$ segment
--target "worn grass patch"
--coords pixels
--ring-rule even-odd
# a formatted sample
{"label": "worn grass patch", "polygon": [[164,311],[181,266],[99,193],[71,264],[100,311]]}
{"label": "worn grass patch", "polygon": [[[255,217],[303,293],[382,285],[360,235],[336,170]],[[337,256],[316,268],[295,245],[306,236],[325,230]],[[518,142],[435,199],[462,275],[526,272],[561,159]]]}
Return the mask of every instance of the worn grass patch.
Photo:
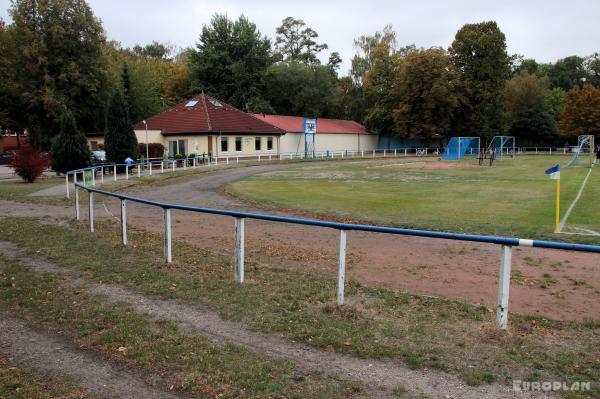
{"label": "worn grass patch", "polygon": [[40,196],[30,196],[28,195],[41,190],[59,185],[64,183],[64,178],[50,177],[45,179],[41,179],[33,183],[28,183],[21,181],[0,181],[0,200],[4,200],[28,203],[34,203],[54,205],[65,205],[69,203],[67,199],[62,197]]}
{"label": "worn grass patch", "polygon": [[[297,370],[292,362],[262,356],[230,343],[216,343],[201,335],[182,333],[175,324],[167,321],[153,322],[135,312],[126,304],[109,304],[100,296],[90,296],[68,284],[68,277],[46,273],[42,277],[15,262],[0,258],[0,299],[3,305],[38,327],[42,326],[54,333],[60,332],[75,340],[79,347],[95,350],[107,359],[143,369],[153,374],[154,382],[158,380],[165,390],[172,386],[177,391],[203,397],[226,398],[250,397],[327,398],[356,397],[361,390],[360,385],[346,383],[318,373]],[[360,388],[355,396],[356,387]]]}
{"label": "worn grass patch", "polygon": [[0,398],[7,399],[51,399],[55,398],[68,399],[92,399],[94,397],[64,376],[58,377],[46,375],[42,375],[35,371],[22,367],[16,367],[8,362],[8,356],[0,356]]}
{"label": "worn grass patch", "polygon": [[34,220],[8,218],[0,228],[0,238],[17,242],[31,253],[80,272],[87,278],[124,285],[139,292],[165,298],[179,298],[217,311],[224,318],[243,322],[251,328],[263,331],[283,333],[290,337],[327,350],[351,353],[358,356],[377,358],[385,357],[400,358],[413,368],[436,368],[460,375],[468,382],[474,384],[496,381],[507,383],[536,372],[545,380],[592,381],[595,388],[600,380],[600,361],[597,350],[600,345],[600,324],[592,321],[580,323],[557,322],[511,314],[513,325],[527,323],[533,332],[522,333],[517,329],[510,333],[498,331],[494,326],[494,313],[486,307],[455,301],[422,297],[383,289],[369,288],[350,282],[347,289],[348,305],[341,308],[335,305],[335,279],[289,270],[268,268],[261,264],[249,262],[246,273],[247,281],[243,286],[233,282],[231,266],[228,259],[180,242],[174,242],[174,263],[168,267],[162,261],[162,237],[139,231],[130,231],[130,247],[121,246],[117,227],[112,223],[97,223],[97,233],[89,234],[83,225],[74,224],[71,228],[39,224]]}

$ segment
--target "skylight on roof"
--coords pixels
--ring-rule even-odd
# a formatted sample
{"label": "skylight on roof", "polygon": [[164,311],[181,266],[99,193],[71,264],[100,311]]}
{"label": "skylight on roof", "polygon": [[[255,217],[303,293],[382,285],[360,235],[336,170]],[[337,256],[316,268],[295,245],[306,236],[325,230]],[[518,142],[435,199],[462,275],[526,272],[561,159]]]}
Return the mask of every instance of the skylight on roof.
{"label": "skylight on roof", "polygon": [[210,104],[212,104],[216,107],[223,107],[223,105],[217,100],[212,98],[208,100],[212,103]]}
{"label": "skylight on roof", "polygon": [[198,100],[191,100],[187,103],[186,103],[185,107],[194,107],[198,102]]}

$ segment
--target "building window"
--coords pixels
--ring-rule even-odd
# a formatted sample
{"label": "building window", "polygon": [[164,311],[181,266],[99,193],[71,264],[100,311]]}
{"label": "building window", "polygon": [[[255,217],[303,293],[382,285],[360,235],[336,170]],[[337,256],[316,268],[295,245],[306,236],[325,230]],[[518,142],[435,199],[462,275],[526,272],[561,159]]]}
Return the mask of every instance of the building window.
{"label": "building window", "polygon": [[235,140],[235,151],[238,152],[242,151],[242,137],[236,137]]}
{"label": "building window", "polygon": [[221,137],[221,152],[228,152],[228,137]]}
{"label": "building window", "polygon": [[273,149],[273,137],[267,137],[267,149],[268,151],[272,151]]}
{"label": "building window", "polygon": [[170,157],[174,157],[178,154],[187,155],[187,140],[171,140],[173,141],[168,141],[168,147],[169,155]]}
{"label": "building window", "polygon": [[255,137],[255,151],[260,151],[261,149],[261,137]]}

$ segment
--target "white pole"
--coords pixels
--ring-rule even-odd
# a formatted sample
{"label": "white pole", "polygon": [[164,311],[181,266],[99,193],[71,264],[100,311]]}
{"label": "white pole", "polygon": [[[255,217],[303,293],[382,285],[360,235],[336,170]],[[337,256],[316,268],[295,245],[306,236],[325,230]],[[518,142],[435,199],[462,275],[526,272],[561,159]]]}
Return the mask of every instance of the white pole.
{"label": "white pole", "polygon": [[126,201],[125,199],[121,199],[121,229],[122,241],[123,245],[127,245],[127,231],[126,210]]}
{"label": "white pole", "polygon": [[152,162],[149,162],[149,174],[152,175]]}
{"label": "white pole", "polygon": [[184,158],[183,163],[183,169],[186,170],[187,170],[187,166],[188,158]]}
{"label": "white pole", "polygon": [[140,163],[138,163],[137,166],[137,173],[138,177],[141,177],[141,168],[142,164]]}
{"label": "white pole", "polygon": [[95,177],[96,169],[94,168],[91,169],[92,175],[92,186],[95,186]]}
{"label": "white pole", "polygon": [[94,222],[93,203],[93,192],[89,191],[91,192],[88,192],[89,199],[88,204],[89,202],[89,220],[90,232],[94,232]]}
{"label": "white pole", "polygon": [[364,158],[364,151],[361,151],[361,158]]}
{"label": "white pole", "polygon": [[384,148],[383,153],[383,157],[386,157],[386,151]]}
{"label": "white pole", "polygon": [[511,266],[512,246],[502,245],[501,250],[501,260],[499,280],[498,302],[497,317],[497,326],[502,329],[507,329],[508,317],[509,289],[511,272]]}
{"label": "white pole", "polygon": [[66,190],[66,197],[67,199],[70,198],[69,187],[69,182],[68,173],[69,172],[65,173]]}
{"label": "white pole", "polygon": [[404,156],[407,157],[407,150],[405,147],[404,152]]}
{"label": "white pole", "polygon": [[126,165],[126,178],[128,181],[129,177],[129,165]]}
{"label": "white pole", "polygon": [[176,161],[173,161],[172,164],[172,171],[175,172],[175,165]]}
{"label": "white pole", "polygon": [[193,167],[195,170],[196,166],[196,157],[194,157],[193,160]]}
{"label": "white pole", "polygon": [[104,184],[104,166],[102,166],[101,169],[101,184]]}
{"label": "white pole", "polygon": [[164,161],[161,161],[161,174],[164,173]]}
{"label": "white pole", "polygon": [[165,207],[164,212],[164,254],[166,263],[172,263],[172,254],[171,247],[172,249],[171,236],[171,210]]}
{"label": "white pole", "polygon": [[79,195],[79,187],[77,186],[75,186],[75,203],[76,219],[79,220],[80,220],[80,214]]}
{"label": "white pole", "polygon": [[244,219],[235,217],[235,237],[234,260],[234,278],[236,282],[240,283],[244,283]]}
{"label": "white pole", "polygon": [[397,155],[397,149],[394,149],[394,157],[398,156]]}
{"label": "white pole", "polygon": [[372,155],[373,159],[375,156],[375,150],[373,150]]}
{"label": "white pole", "polygon": [[113,167],[113,171],[114,181],[118,180],[117,179],[117,167],[115,164]]}
{"label": "white pole", "polygon": [[337,304],[341,306],[344,304],[344,293],[345,271],[346,245],[346,230],[340,230],[339,253],[338,277],[337,292]]}

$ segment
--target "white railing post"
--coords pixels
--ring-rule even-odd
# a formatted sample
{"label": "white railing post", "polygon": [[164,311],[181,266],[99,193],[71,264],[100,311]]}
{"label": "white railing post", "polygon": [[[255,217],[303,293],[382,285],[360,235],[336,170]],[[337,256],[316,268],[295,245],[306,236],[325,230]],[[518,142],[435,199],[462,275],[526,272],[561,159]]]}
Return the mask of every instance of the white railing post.
{"label": "white railing post", "polygon": [[141,177],[141,169],[142,165],[143,164],[139,163],[137,165],[137,173],[138,177]]}
{"label": "white railing post", "polygon": [[168,208],[164,208],[164,255],[166,263],[172,263],[172,246],[171,223],[171,210]]}
{"label": "white railing post", "polygon": [[149,166],[149,175],[152,175],[153,173],[152,167],[152,163],[150,161]]}
{"label": "white railing post", "polygon": [[176,161],[173,161],[172,164],[172,171],[175,172],[175,165]]}
{"label": "white railing post", "polygon": [[386,151],[384,148],[383,153],[383,157],[386,157]]}
{"label": "white railing post", "polygon": [[404,156],[407,157],[407,150],[405,147],[404,152]]}
{"label": "white railing post", "polygon": [[161,174],[164,173],[164,161],[161,161]]}
{"label": "white railing post", "polygon": [[194,157],[193,160],[193,167],[195,170],[196,166],[196,157]]}
{"label": "white railing post", "polygon": [[130,179],[129,178],[129,165],[126,165],[126,180]]}
{"label": "white railing post", "polygon": [[66,191],[66,198],[69,199],[70,197],[70,195],[69,190],[70,192],[69,185],[69,180],[68,173],[69,172],[65,173]]}
{"label": "white railing post", "polygon": [[394,149],[394,157],[397,157],[397,149]]}
{"label": "white railing post", "polygon": [[79,194],[79,187],[77,186],[75,186],[75,204],[76,220],[80,220],[80,213]]}
{"label": "white railing post", "polygon": [[127,245],[127,231],[126,206],[126,202],[125,198],[120,200],[121,204],[121,231],[122,241],[123,245]]}
{"label": "white railing post", "polygon": [[117,167],[115,164],[113,167],[113,171],[114,181],[118,180],[117,179]]}
{"label": "white railing post", "polygon": [[375,158],[375,150],[373,150],[372,153],[372,157]]}
{"label": "white railing post", "polygon": [[94,221],[93,202],[93,192],[89,191],[88,193],[89,201],[88,200],[89,206],[89,210],[88,208],[89,214],[89,222],[90,232],[94,233]]}
{"label": "white railing post", "polygon": [[234,278],[236,282],[240,283],[244,283],[244,218],[235,217],[235,237],[234,260]]}
{"label": "white railing post", "polygon": [[361,151],[361,158],[364,158],[364,151]]}
{"label": "white railing post", "polygon": [[501,250],[501,259],[499,279],[498,304],[497,313],[497,326],[501,329],[506,329],[508,322],[508,313],[509,291],[511,272],[511,267],[512,247],[507,245],[502,245]]}
{"label": "white railing post", "polygon": [[92,187],[95,186],[95,178],[96,168],[92,168],[91,170],[92,176]]}
{"label": "white railing post", "polygon": [[101,169],[101,184],[104,184],[104,166],[102,166]]}
{"label": "white railing post", "polygon": [[341,306],[344,304],[344,296],[345,274],[346,245],[346,230],[340,230],[339,251],[338,277],[337,288],[337,304]]}
{"label": "white railing post", "polygon": [[188,158],[185,158],[183,161],[183,169],[186,170],[187,170],[187,166]]}

